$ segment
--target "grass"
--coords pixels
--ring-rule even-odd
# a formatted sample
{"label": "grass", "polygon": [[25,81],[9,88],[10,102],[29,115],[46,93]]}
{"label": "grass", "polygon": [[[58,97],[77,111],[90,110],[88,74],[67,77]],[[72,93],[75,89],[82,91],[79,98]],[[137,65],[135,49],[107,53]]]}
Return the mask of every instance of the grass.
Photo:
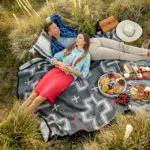
{"label": "grass", "polygon": [[[91,133],[81,132],[77,133],[71,137],[67,136],[62,138],[54,136],[49,142],[45,143],[43,141],[39,131],[39,121],[37,117],[24,107],[20,106],[20,102],[15,100],[14,99],[15,103],[11,111],[8,116],[8,109],[1,111],[1,113],[5,113],[5,117],[0,120],[4,120],[0,125],[0,146],[3,148],[10,150],[10,149],[17,150],[55,150],[53,149],[60,150],[73,150],[71,149],[80,150],[134,150],[149,150],[150,146],[150,117],[148,112],[142,111],[135,114],[118,114],[114,122],[107,126],[103,128],[99,131]],[[125,131],[127,123],[133,126],[133,129],[131,133],[128,138],[124,139]]]}
{"label": "grass", "polygon": [[[54,13],[58,13],[63,17],[65,22],[69,25],[80,31],[82,31],[92,35],[95,34],[95,28],[94,26],[98,20],[101,20],[111,15],[115,15],[119,21],[123,20],[128,19],[138,22],[145,30],[145,34],[150,35],[150,21],[149,17],[150,9],[150,4],[149,0],[123,0],[125,1],[119,0],[115,0],[111,1],[107,0],[106,1],[100,0],[94,1],[82,0],[67,0],[49,1],[47,0],[45,4],[37,11],[31,6],[27,2],[25,3],[20,3],[20,0],[16,0],[16,5],[19,4],[21,12],[25,15],[20,17],[20,14],[13,13],[14,25],[13,23],[14,28],[9,35],[12,45],[11,49],[12,49],[14,54],[20,58],[20,53],[23,52],[21,60],[34,43],[38,37],[42,29],[44,23],[44,19]],[[143,42],[143,36],[135,43],[130,43],[139,46]]]}
{"label": "grass", "polygon": [[23,107],[19,107],[20,103],[16,103],[12,109],[8,117],[5,121],[1,123],[0,130],[0,146],[3,147],[12,148],[17,150],[18,149],[27,149],[25,150],[36,148],[34,147],[38,147],[38,142],[36,141],[39,136],[38,129],[39,125],[39,121],[38,120],[34,115],[24,108]]}
{"label": "grass", "polygon": [[[142,26],[144,33],[140,39],[129,44],[133,45],[140,46],[145,38],[149,38],[150,34],[150,0],[97,0],[96,1],[90,0],[59,0],[55,1],[51,0],[3,0],[0,6],[0,37],[1,35],[0,46],[1,51],[0,56],[0,106],[0,147],[5,150],[32,150],[36,149],[43,150],[52,150],[54,149],[59,150],[103,150],[146,150],[150,149],[150,129],[149,114],[142,112],[138,113],[136,116],[119,114],[113,123],[99,131],[91,133],[80,132],[71,137],[67,136],[62,138],[58,137],[54,137],[47,143],[43,143],[43,141],[39,131],[39,122],[37,118],[27,110],[24,108],[20,108],[20,103],[12,98],[16,98],[17,82],[17,75],[18,67],[29,59],[28,56],[28,51],[37,39],[42,30],[45,18],[54,13],[61,15],[65,23],[80,31],[83,31],[89,34],[95,34],[95,28],[94,26],[97,21],[106,18],[111,15],[115,15],[118,19],[120,21],[128,19],[138,22]],[[130,123],[133,126],[133,130],[129,138],[125,143],[124,136],[126,125]],[[14,107],[12,107],[14,103]]]}
{"label": "grass", "polygon": [[[149,150],[150,148],[150,124],[149,120],[150,118],[149,114],[144,111],[140,112],[139,112],[135,115],[125,115],[119,114],[117,115],[114,123],[113,123],[108,127],[101,129],[99,135],[98,133],[94,141],[90,142],[92,143],[87,143],[84,145],[85,149],[90,150],[96,149],[101,150]],[[126,140],[124,138],[126,126],[127,124],[131,124],[133,126],[133,130],[130,135]]]}
{"label": "grass", "polygon": [[[112,125],[109,129],[101,131],[101,136],[100,136],[102,144],[101,142],[101,145],[102,149],[116,149],[123,150],[127,149],[128,150],[132,149],[139,150],[146,150],[150,149],[150,118],[149,114],[143,111],[144,112],[138,112],[135,116],[129,115],[123,115],[119,114],[116,118],[116,123]],[[125,128],[127,124],[131,124],[133,126],[133,130],[131,134],[128,139],[124,140]]]}
{"label": "grass", "polygon": [[[39,121],[37,117],[28,110],[28,109],[21,106],[19,101],[15,100],[14,101],[14,105],[10,112],[9,113],[8,109],[1,111],[2,114],[6,113],[5,114],[0,120],[3,120],[0,125],[0,147],[4,148],[8,150],[10,149],[17,150],[35,150],[33,149],[40,150],[51,150],[58,149],[62,150],[77,149],[81,149],[82,145],[81,140],[85,140],[92,139],[91,135],[85,132],[83,136],[80,132],[80,134],[71,137],[73,138],[71,140],[70,137],[63,138],[59,138],[55,137],[50,141],[48,143],[44,143],[40,134],[39,129]],[[79,138],[80,135],[80,140]]]}

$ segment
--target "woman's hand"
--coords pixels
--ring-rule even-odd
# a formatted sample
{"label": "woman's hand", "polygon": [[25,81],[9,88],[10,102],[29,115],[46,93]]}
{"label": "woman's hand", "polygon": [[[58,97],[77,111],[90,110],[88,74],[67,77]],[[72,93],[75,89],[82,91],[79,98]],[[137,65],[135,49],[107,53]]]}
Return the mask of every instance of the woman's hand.
{"label": "woman's hand", "polygon": [[69,65],[66,64],[62,62],[57,60],[58,59],[54,59],[53,63],[55,66],[56,67],[60,69],[66,73],[67,74],[73,73],[74,69]]}
{"label": "woman's hand", "polygon": [[59,68],[67,74],[69,73],[68,70],[67,65],[65,63],[61,62],[59,64]]}
{"label": "woman's hand", "polygon": [[66,65],[66,67],[68,71],[68,73],[73,73],[73,69],[74,70],[70,65]]}
{"label": "woman's hand", "polygon": [[60,62],[56,59],[53,60],[53,65],[58,68],[59,68]]}
{"label": "woman's hand", "polygon": [[69,65],[66,66],[69,74],[73,73],[74,74],[78,76],[78,77],[82,77],[83,75],[83,73],[75,69],[74,69]]}

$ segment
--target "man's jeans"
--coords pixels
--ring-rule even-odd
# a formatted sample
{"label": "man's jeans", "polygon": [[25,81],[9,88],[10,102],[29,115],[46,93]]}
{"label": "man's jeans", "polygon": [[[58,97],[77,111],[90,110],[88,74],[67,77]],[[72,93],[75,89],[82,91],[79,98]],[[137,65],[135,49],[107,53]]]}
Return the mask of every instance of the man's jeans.
{"label": "man's jeans", "polygon": [[117,41],[105,38],[101,38],[97,37],[99,38],[91,38],[90,41],[90,49],[89,51],[91,55],[91,59],[94,60],[104,60],[102,59],[110,60],[115,60],[113,59],[122,60],[134,61],[143,60],[150,60],[150,57],[147,57],[148,49],[140,48],[128,45],[126,45],[122,42],[117,42]]}

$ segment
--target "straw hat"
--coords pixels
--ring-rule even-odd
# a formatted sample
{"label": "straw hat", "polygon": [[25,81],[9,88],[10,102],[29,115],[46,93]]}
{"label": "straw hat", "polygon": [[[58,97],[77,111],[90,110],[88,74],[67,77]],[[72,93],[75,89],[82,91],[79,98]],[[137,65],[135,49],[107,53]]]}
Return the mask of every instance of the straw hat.
{"label": "straw hat", "polygon": [[118,37],[122,40],[126,42],[131,42],[136,40],[141,37],[142,33],[142,29],[139,24],[138,24],[135,22],[129,20],[125,20],[121,22],[117,25],[116,29],[116,33]]}

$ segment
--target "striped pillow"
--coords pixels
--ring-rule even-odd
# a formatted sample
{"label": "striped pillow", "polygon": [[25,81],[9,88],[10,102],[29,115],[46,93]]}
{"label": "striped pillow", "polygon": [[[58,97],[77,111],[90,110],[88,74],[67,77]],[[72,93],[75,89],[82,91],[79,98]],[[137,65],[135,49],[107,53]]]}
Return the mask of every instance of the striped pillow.
{"label": "striped pillow", "polygon": [[51,58],[52,57],[51,48],[50,37],[43,33],[42,32],[37,41],[33,46],[34,49],[38,51],[41,55],[47,58]]}

